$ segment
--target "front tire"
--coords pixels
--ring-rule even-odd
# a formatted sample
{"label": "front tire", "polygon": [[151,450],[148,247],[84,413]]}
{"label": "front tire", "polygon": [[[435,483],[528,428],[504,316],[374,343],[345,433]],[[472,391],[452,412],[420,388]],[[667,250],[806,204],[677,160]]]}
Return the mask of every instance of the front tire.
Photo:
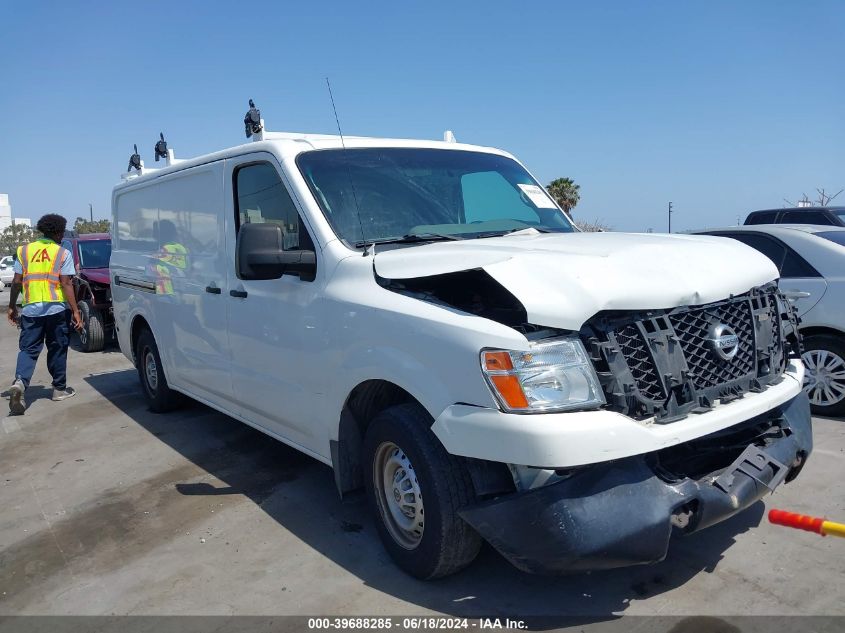
{"label": "front tire", "polygon": [[155,340],[150,330],[144,329],[141,333],[138,340],[135,359],[140,381],[151,411],[158,413],[168,412],[178,407],[182,402],[183,396],[169,388]]}
{"label": "front tire", "polygon": [[814,414],[822,416],[845,416],[845,342],[840,337],[826,334],[804,336],[802,359],[805,365],[805,378],[804,389],[810,399],[811,409]]}
{"label": "front tire", "polygon": [[382,542],[396,564],[412,576],[422,579],[431,579],[455,573],[470,564],[478,554],[481,544],[480,536],[458,516],[458,510],[474,501],[474,492],[469,474],[461,461],[447,452],[430,430],[431,418],[417,404],[402,404],[387,409],[376,416],[367,429],[363,449],[365,484],[370,507],[374,513]]}
{"label": "front tire", "polygon": [[86,301],[80,301],[78,305],[83,321],[83,327],[79,334],[82,351],[87,352],[98,352],[104,349],[105,341],[105,337],[101,313],[95,309]]}

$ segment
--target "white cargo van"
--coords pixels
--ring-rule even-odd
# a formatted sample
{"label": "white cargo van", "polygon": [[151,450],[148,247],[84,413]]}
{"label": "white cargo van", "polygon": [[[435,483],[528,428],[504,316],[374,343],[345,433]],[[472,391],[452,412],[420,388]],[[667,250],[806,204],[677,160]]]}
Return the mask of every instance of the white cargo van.
{"label": "white cargo van", "polygon": [[400,566],[417,577],[431,578],[455,572],[471,562],[485,539],[520,569],[541,572],[619,567],[662,560],[672,531],[696,532],[741,511],[799,472],[813,445],[793,313],[775,287],[777,271],[769,259],[733,240],[713,237],[580,232],[521,164],[504,151],[459,143],[264,133],[254,142],[154,170],[137,169],[113,190],[114,236],[111,270],[115,317],[121,350],[135,363],[152,411],[168,411],[186,394],[332,466],[340,494],[365,488],[385,547]]}

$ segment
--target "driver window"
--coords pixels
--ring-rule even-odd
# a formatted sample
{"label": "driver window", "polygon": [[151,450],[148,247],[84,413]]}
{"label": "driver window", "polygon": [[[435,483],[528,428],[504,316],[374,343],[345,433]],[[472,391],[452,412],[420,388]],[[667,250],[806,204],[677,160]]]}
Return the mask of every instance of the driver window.
{"label": "driver window", "polygon": [[467,224],[474,222],[499,219],[511,219],[533,224],[538,224],[540,220],[535,210],[524,201],[519,191],[513,186],[497,171],[466,173],[461,179],[465,220]]}
{"label": "driver window", "polygon": [[246,223],[275,223],[281,226],[283,233],[285,250],[314,249],[313,244],[300,218],[297,210],[274,166],[268,163],[258,163],[238,168],[235,177],[235,187],[237,228]]}

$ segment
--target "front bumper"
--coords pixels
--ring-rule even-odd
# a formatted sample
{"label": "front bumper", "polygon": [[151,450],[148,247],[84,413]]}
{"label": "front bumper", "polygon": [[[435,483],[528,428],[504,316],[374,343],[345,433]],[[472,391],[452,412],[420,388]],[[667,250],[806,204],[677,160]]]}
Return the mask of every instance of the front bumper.
{"label": "front bumper", "polygon": [[753,504],[781,482],[795,477],[812,450],[811,418],[807,397],[803,393],[751,422],[765,423],[781,430],[777,438],[756,442],[729,466],[697,478],[670,477],[656,465],[657,452],[586,467],[565,480],[546,486],[484,502],[463,510],[460,515],[515,566],[525,571],[540,573],[614,568],[660,561],[666,556],[673,524],[688,522],[684,530],[691,533],[724,520]]}
{"label": "front bumper", "polygon": [[720,404],[705,414],[693,414],[680,421],[668,424],[658,424],[646,421],[637,422],[620,413],[604,410],[535,414],[521,414],[505,413],[496,409],[462,404],[449,405],[435,420],[432,430],[449,453],[483,460],[553,469],[568,468],[590,464],[597,464],[652,452],[664,448],[685,443],[740,424],[764,411],[775,409],[802,393],[804,366],[799,360],[791,360],[781,382],[768,387],[760,393],[747,393],[741,398],[725,404]]}

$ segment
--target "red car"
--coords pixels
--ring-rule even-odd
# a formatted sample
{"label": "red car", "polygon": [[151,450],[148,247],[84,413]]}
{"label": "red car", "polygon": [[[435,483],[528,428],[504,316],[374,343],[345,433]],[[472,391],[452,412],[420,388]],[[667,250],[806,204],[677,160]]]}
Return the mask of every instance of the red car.
{"label": "red car", "polygon": [[114,336],[114,324],[109,272],[109,263],[111,252],[111,239],[109,233],[98,233],[66,237],[61,244],[73,254],[76,272],[73,283],[76,297],[83,320],[84,326],[79,333],[82,350],[86,352],[102,351],[106,342]]}

